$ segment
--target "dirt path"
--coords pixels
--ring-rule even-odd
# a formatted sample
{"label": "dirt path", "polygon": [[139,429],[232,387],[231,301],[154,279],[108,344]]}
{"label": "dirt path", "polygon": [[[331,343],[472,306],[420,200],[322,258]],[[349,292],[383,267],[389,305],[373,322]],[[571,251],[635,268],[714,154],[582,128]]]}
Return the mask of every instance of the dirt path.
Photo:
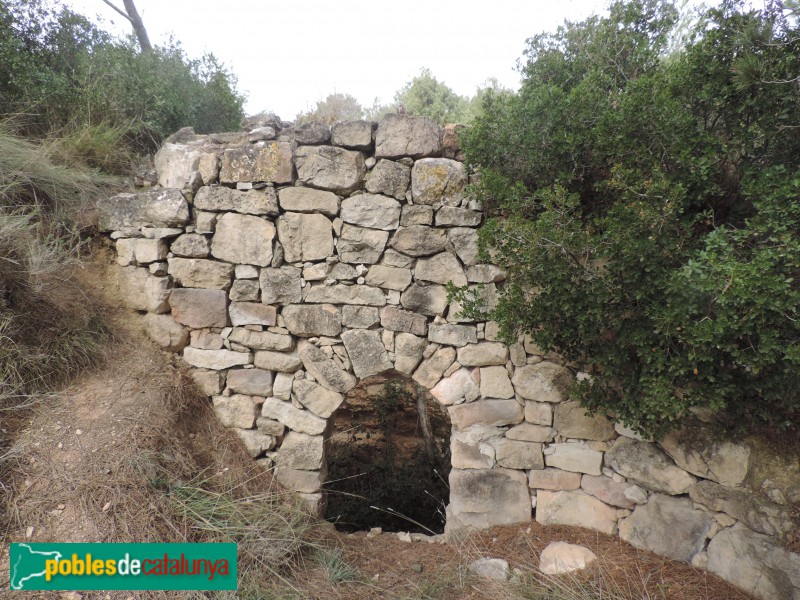
{"label": "dirt path", "polygon": [[[251,461],[239,442],[219,425],[205,401],[197,396],[173,359],[141,336],[138,316],[121,308],[110,258],[101,252],[77,277],[87,293],[103,304],[103,315],[114,333],[101,366],[77,379],[61,393],[40,404],[18,434],[13,451],[15,477],[9,483],[11,528],[5,532],[4,551],[10,541],[174,541],[193,539],[191,524],[175,518],[168,508],[168,492],[159,480],[166,467],[173,478],[201,478],[216,489],[238,489],[244,481],[253,490],[273,488],[271,478]],[[562,584],[583,591],[546,597],[565,598],[651,598],[685,600],[745,599],[749,597],[707,573],[636,550],[618,539],[571,527],[544,527],[532,523],[475,534],[456,547],[422,541],[408,542],[388,533],[369,539],[365,533],[340,534],[325,526],[309,534],[310,545],[286,571],[284,581],[262,581],[266,589],[246,597],[260,598],[432,598],[446,600],[468,598],[536,598],[538,556],[548,541],[566,541],[586,545],[601,558],[596,566]],[[499,584],[478,579],[467,572],[466,565],[480,557],[505,558],[516,573],[517,582]],[[15,593],[13,598],[115,598],[186,597],[179,595],[118,592],[71,595]],[[0,595],[7,593],[8,566],[0,559],[3,578]]]}

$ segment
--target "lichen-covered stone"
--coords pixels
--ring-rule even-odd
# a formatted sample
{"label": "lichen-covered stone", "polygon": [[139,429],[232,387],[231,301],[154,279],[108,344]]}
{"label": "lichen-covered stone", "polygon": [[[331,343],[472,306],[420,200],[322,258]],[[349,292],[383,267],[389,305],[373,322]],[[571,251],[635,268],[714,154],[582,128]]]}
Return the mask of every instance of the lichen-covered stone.
{"label": "lichen-covered stone", "polygon": [[542,402],[558,403],[563,401],[575,379],[566,367],[546,361],[537,364],[524,366],[516,369],[512,379],[516,393],[527,400]]}
{"label": "lichen-covered stone", "polygon": [[445,230],[428,227],[420,225],[415,225],[407,227],[400,227],[395,233],[389,243],[391,247],[400,252],[409,256],[417,257],[428,256],[441,252],[445,249],[447,241],[447,234]]}
{"label": "lichen-covered stone", "polygon": [[281,312],[287,329],[294,335],[301,337],[328,336],[338,336],[342,331],[341,314],[340,309],[332,305],[327,304],[317,305],[300,305],[286,306]]}
{"label": "lichen-covered stone", "polygon": [[372,122],[361,120],[355,120],[353,121],[341,121],[334,124],[331,128],[331,144],[354,150],[368,150],[372,144]]}
{"label": "lichen-covered stone", "polygon": [[444,287],[436,284],[428,285],[422,285],[414,283],[405,290],[401,295],[400,304],[407,310],[425,315],[431,316],[442,315],[447,307],[447,293]]}
{"label": "lichen-covered stone", "polygon": [[239,146],[227,148],[223,154],[219,177],[222,184],[235,184],[239,182],[271,182],[275,184],[287,184],[293,181],[293,172],[292,147],[290,143],[278,141],[258,142],[251,146]]}
{"label": "lichen-covered stone", "polygon": [[99,200],[97,204],[99,215],[99,225],[100,231],[127,231],[135,234],[145,227],[166,228],[181,227],[189,222],[189,209],[188,204],[181,193],[175,189],[160,189],[137,193],[124,193]]}
{"label": "lichen-covered stone", "polygon": [[348,224],[344,224],[338,240],[338,250],[341,260],[346,263],[372,264],[377,263],[383,252],[389,237],[390,232],[359,227]]}
{"label": "lichen-covered stone", "polygon": [[432,205],[458,206],[463,199],[467,180],[467,176],[463,163],[445,158],[425,158],[415,162],[411,174],[411,186],[414,203]]}
{"label": "lichen-covered stone", "polygon": [[365,185],[366,190],[371,193],[382,194],[393,197],[398,200],[405,200],[406,195],[410,182],[411,172],[411,168],[398,162],[383,159],[378,161],[377,165],[371,171]]}
{"label": "lichen-covered stone", "polygon": [[300,303],[302,290],[301,283],[301,271],[295,267],[285,265],[279,268],[265,268],[260,271],[259,284],[261,291],[261,300],[264,304],[277,305],[284,305]]}

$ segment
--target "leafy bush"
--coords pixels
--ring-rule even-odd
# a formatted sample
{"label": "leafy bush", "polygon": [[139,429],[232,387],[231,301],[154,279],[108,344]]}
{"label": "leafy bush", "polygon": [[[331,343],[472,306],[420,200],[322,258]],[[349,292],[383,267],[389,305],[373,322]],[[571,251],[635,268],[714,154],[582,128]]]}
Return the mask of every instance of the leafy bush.
{"label": "leafy bush", "polygon": [[101,125],[110,131],[124,126],[128,143],[139,149],[152,149],[167,136],[181,127],[191,125],[200,133],[237,128],[242,115],[243,98],[236,89],[236,80],[210,53],[197,60],[188,58],[175,40],[148,53],[139,53],[134,42],[114,39],[85,18],[60,5],[37,0],[0,0],[0,99],[6,113],[24,113],[22,133],[41,135],[55,132],[61,134]]}
{"label": "leafy bush", "polygon": [[510,339],[523,332],[591,372],[593,379],[578,390],[587,408],[612,412],[639,430],[660,434],[695,409],[710,408],[724,426],[750,430],[765,426],[786,430],[800,426],[800,177],[800,130],[796,121],[800,106],[795,78],[800,69],[800,40],[796,16],[776,7],[752,11],[744,1],[728,0],[705,13],[682,49],[668,53],[679,12],[667,0],[637,0],[612,4],[609,16],[564,25],[557,33],[537,35],[529,41],[522,87],[517,95],[486,93],[482,113],[464,141],[470,162],[480,167],[481,181],[474,190],[493,217],[481,233],[483,257],[500,265],[510,276],[493,316]]}

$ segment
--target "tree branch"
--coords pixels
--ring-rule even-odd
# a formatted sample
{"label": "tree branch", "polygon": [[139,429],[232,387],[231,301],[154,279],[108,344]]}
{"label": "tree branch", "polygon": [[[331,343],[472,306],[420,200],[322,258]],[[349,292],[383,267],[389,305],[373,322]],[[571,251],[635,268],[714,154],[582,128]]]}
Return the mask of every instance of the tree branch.
{"label": "tree branch", "polygon": [[132,22],[130,17],[122,10],[120,9],[111,2],[108,0],[102,0],[102,1],[122,16],[127,19],[127,20]]}

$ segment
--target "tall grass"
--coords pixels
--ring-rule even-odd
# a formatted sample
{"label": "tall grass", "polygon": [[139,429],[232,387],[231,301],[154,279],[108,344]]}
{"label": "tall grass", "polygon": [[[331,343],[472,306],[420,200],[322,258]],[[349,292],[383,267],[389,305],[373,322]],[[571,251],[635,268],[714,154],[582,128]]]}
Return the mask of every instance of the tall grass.
{"label": "tall grass", "polygon": [[76,260],[85,241],[84,218],[98,195],[108,192],[115,182],[112,178],[87,168],[70,166],[69,159],[62,154],[63,140],[53,140],[36,143],[13,135],[11,123],[0,121],[0,410],[18,407],[36,394],[48,390],[87,365],[99,353],[104,327],[88,303],[76,302],[65,288],[70,267]]}

